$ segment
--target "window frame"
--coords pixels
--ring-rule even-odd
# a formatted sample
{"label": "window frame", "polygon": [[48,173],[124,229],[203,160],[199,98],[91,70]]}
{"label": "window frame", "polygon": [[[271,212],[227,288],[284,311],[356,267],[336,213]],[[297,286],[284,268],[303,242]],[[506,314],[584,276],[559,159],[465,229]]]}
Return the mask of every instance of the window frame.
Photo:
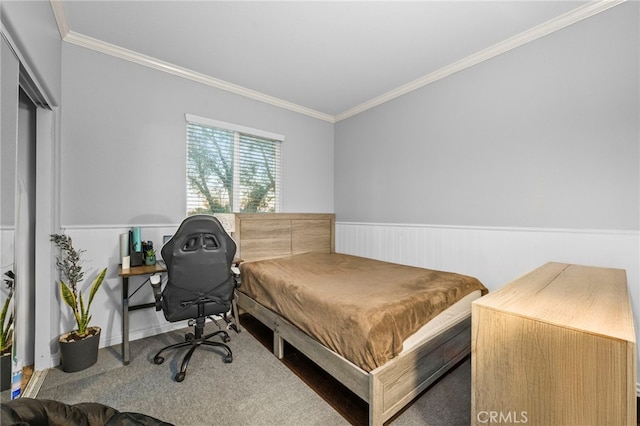
{"label": "window frame", "polygon": [[[267,139],[278,143],[276,151],[276,170],[278,175],[276,180],[277,184],[275,190],[275,211],[280,213],[282,204],[282,179],[281,144],[285,141],[285,136],[275,133],[236,124],[199,116],[192,114],[185,114],[186,127],[185,147],[187,152],[185,160],[185,166],[188,165],[189,134],[189,124],[202,126],[220,129],[226,131],[233,132],[234,165],[233,188],[233,199],[231,202],[233,209],[232,213],[240,213],[240,170],[241,154],[240,144],[241,134],[262,139]],[[185,175],[187,187],[186,192],[185,207],[187,215],[189,215],[189,192],[188,183],[189,170],[186,166]]]}

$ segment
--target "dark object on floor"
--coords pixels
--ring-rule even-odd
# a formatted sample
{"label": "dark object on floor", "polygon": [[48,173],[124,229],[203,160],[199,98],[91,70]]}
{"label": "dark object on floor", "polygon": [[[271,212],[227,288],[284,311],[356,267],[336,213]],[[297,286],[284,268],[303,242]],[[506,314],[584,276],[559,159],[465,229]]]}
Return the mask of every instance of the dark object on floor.
{"label": "dark object on floor", "polygon": [[195,326],[194,333],[185,334],[185,341],[168,346],[160,350],[154,357],[154,363],[161,364],[165,361],[161,353],[168,349],[188,347],[189,349],[182,361],[180,370],[175,376],[176,382],[183,382],[188,364],[194,351],[202,345],[220,348],[227,352],[223,362],[230,363],[233,359],[231,349],[223,343],[207,340],[216,335],[221,335],[224,342],[230,341],[228,333],[222,330],[203,336],[205,321],[209,316],[220,315],[225,317],[231,308],[237,281],[231,271],[231,267],[236,250],[236,244],[226,232],[216,217],[209,215],[195,215],[186,218],[171,239],[163,246],[161,253],[167,267],[168,279],[164,289],[160,295],[161,283],[152,281],[156,302],[156,310],[162,310],[166,319],[171,322],[189,319],[189,324]]}
{"label": "dark object on floor", "polygon": [[97,362],[101,330],[99,326],[87,327],[88,333],[87,337],[69,338],[69,336],[73,336],[74,332],[70,332],[63,335],[59,340],[61,360],[61,367],[64,372],[77,372],[89,368]]}
{"label": "dark object on floor", "polygon": [[138,425],[151,426],[174,426],[155,418],[138,413],[128,412],[121,412],[108,406],[97,403],[82,403],[71,405],[52,400],[42,400],[27,398],[21,398],[1,404],[0,424],[4,426],[15,425],[48,425],[52,426],[63,425],[76,425],[99,426],[103,425],[134,426]]}
{"label": "dark object on floor", "polygon": [[10,389],[11,385],[11,375],[12,365],[11,354],[10,352],[0,356],[0,391],[4,391]]}

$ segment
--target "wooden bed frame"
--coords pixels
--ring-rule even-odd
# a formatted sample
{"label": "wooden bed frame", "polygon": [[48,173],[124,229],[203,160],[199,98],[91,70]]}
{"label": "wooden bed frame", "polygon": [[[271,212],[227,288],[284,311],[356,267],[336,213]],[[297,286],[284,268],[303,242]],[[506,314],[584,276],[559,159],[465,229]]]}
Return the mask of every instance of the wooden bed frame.
{"label": "wooden bed frame", "polygon": [[[471,343],[470,314],[438,335],[419,344],[369,373],[327,348],[301,331],[284,318],[261,305],[238,290],[237,302],[240,309],[250,314],[272,330],[274,355],[280,359],[284,356],[284,341],[288,342],[369,404],[369,425],[381,425],[404,407],[448,370],[470,353]],[[335,252],[335,216],[331,214],[236,214],[234,236],[238,246],[237,257],[245,261],[277,257],[310,251]]]}

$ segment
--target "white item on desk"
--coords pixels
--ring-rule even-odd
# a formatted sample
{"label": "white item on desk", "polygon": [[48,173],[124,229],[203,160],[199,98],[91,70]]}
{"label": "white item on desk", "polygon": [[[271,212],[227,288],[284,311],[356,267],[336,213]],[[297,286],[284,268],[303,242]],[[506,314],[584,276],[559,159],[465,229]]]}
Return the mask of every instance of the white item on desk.
{"label": "white item on desk", "polygon": [[129,255],[129,234],[128,232],[126,233],[120,234],[120,257],[123,258]]}
{"label": "white item on desk", "polygon": [[231,213],[214,213],[214,215],[219,221],[225,230],[230,236],[235,230],[235,214]]}
{"label": "white item on desk", "polygon": [[130,256],[123,256],[122,259],[122,269],[130,269]]}

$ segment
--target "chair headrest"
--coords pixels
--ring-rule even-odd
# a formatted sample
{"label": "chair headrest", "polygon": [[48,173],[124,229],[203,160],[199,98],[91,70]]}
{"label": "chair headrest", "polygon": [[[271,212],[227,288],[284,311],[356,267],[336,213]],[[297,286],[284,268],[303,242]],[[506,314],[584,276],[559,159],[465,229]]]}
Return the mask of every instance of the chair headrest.
{"label": "chair headrest", "polygon": [[161,253],[164,260],[168,264],[173,256],[179,252],[184,253],[199,250],[201,247],[205,250],[224,250],[230,264],[236,252],[236,245],[234,241],[228,234],[215,216],[202,214],[190,216],[184,219],[176,232],[162,248]]}

